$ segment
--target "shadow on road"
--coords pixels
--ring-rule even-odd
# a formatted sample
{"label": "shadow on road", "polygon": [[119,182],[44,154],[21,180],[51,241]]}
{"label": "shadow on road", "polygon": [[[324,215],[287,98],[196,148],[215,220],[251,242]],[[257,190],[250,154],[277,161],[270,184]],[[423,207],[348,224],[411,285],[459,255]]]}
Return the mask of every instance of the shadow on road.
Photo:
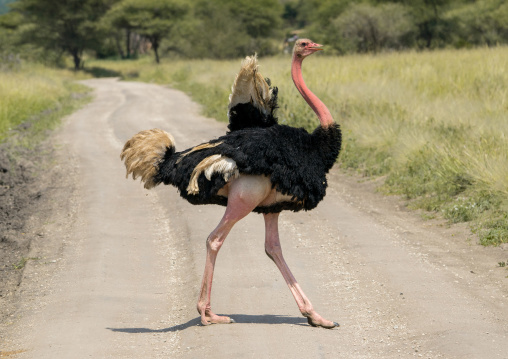
{"label": "shadow on road", "polygon": [[[246,323],[253,324],[293,324],[298,325],[307,324],[306,318],[274,315],[252,315],[236,314],[234,315],[228,315],[238,324]],[[114,332],[118,332],[134,334],[145,333],[159,333],[180,331],[195,326],[201,326],[200,316],[195,318],[185,323],[162,329],[138,328],[105,328]]]}
{"label": "shadow on road", "polygon": [[263,324],[307,324],[307,319],[302,317],[293,317],[277,315],[252,315],[237,314],[233,315],[228,315],[238,323]]}
{"label": "shadow on road", "polygon": [[104,68],[93,66],[95,67],[87,67],[82,69],[82,71],[91,75],[96,78],[115,77],[121,77],[122,75],[120,72]]}

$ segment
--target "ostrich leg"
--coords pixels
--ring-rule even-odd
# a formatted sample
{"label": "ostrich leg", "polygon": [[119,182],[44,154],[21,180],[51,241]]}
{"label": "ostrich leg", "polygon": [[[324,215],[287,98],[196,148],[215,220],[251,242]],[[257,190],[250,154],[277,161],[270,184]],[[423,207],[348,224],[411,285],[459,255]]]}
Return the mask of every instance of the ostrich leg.
{"label": "ostrich leg", "polygon": [[234,322],[231,318],[214,314],[211,310],[211,294],[213,275],[217,254],[232,227],[241,218],[235,218],[227,210],[218,226],[215,229],[208,237],[206,242],[207,252],[205,266],[200,295],[198,300],[197,309],[201,316],[201,321],[203,325],[207,325],[215,323],[230,323]]}
{"label": "ostrich leg", "polygon": [[278,232],[278,221],[279,213],[264,214],[266,235],[265,242],[265,250],[267,254],[275,263],[281,272],[288,286],[292,293],[303,316],[307,317],[309,325],[327,328],[333,328],[340,325],[339,324],[325,319],[318,314],[314,309],[310,301],[305,295],[301,288],[292,274],[283,257]]}
{"label": "ostrich leg", "polygon": [[203,325],[208,325],[214,323],[231,323],[235,322],[231,318],[214,314],[211,309],[211,292],[214,268],[217,255],[224,241],[235,223],[242,219],[247,215],[260,203],[265,199],[271,188],[268,182],[260,177],[250,176],[243,176],[232,181],[227,189],[228,193],[228,202],[225,213],[218,226],[214,229],[208,237],[206,243],[207,251],[205,267],[200,294],[197,305],[197,309],[201,316],[201,321]]}

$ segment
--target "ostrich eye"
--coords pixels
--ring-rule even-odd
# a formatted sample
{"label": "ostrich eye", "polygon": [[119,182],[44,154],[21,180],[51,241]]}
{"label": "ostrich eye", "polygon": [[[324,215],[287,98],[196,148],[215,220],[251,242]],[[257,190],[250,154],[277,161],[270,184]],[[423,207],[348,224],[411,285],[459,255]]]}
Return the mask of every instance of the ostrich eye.
{"label": "ostrich eye", "polygon": [[307,43],[306,42],[302,42],[301,45],[305,47],[306,45],[307,47]]}

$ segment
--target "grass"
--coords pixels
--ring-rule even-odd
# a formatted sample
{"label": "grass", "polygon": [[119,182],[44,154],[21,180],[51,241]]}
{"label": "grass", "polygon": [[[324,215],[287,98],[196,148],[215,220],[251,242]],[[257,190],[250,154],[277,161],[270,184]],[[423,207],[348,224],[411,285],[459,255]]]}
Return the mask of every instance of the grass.
{"label": "grass", "polygon": [[[344,130],[344,147],[339,159],[341,167],[359,172],[365,176],[382,176],[386,179],[380,190],[388,194],[397,194],[406,197],[411,208],[421,208],[434,215],[441,215],[452,223],[468,221],[483,245],[498,245],[508,241],[508,47],[454,50],[381,54],[376,56],[360,55],[341,57],[312,56],[304,62],[304,77],[308,86],[324,101]],[[120,73],[125,79],[167,84],[186,92],[203,105],[203,114],[227,122],[225,114],[231,84],[239,66],[239,61],[168,61],[156,67],[150,58],[136,61],[121,62],[95,61],[92,65]],[[262,74],[269,77],[280,90],[279,122],[312,130],[319,122],[293,86],[290,76],[289,56],[260,59]]]}
{"label": "grass", "polygon": [[5,69],[0,68],[0,143],[16,132],[23,131],[30,136],[23,136],[23,145],[30,146],[44,137],[46,130],[54,128],[62,117],[70,113],[85,100],[88,89],[84,86],[78,84],[74,81],[84,76],[67,70],[52,69],[34,64],[23,64],[18,67]]}
{"label": "grass", "polygon": [[39,260],[42,258],[34,257],[22,257],[17,264],[13,264],[14,269],[19,270],[25,269],[24,268],[29,260]]}

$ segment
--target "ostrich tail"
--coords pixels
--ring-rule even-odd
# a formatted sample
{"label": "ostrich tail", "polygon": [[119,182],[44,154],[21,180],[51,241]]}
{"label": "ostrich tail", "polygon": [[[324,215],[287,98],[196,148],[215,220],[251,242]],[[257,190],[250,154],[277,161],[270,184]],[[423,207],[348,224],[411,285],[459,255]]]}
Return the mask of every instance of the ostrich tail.
{"label": "ostrich tail", "polygon": [[174,138],[168,133],[159,129],[152,129],[139,132],[129,140],[125,144],[120,157],[125,163],[127,171],[126,178],[132,173],[133,180],[140,176],[146,190],[152,188],[160,183],[154,179],[158,172],[160,163],[163,161],[169,150],[171,156],[175,151]]}

